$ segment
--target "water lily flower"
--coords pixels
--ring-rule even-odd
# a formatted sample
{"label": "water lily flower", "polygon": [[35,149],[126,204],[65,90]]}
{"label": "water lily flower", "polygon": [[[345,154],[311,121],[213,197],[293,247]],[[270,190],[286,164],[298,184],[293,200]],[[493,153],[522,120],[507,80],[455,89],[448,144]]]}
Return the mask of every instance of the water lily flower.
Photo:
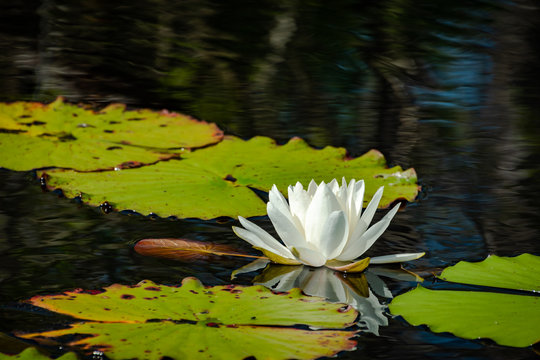
{"label": "water lily flower", "polygon": [[303,264],[315,267],[326,266],[336,270],[353,272],[364,270],[369,263],[376,264],[409,261],[421,257],[425,253],[395,254],[358,260],[386,230],[399,208],[399,204],[392,208],[379,222],[369,227],[383,193],[383,187],[379,188],[364,211],[362,210],[365,187],[363,180],[351,180],[348,185],[344,177],[340,187],[336,179],[327,184],[321,182],[318,186],[313,179],[305,191],[301,183],[288,187],[288,202],[275,185],[270,189],[267,207],[268,215],[282,243],[262,228],[240,216],[239,220],[243,228],[233,226],[233,231],[240,237],[262,252],[272,261],[280,264],[295,265]]}

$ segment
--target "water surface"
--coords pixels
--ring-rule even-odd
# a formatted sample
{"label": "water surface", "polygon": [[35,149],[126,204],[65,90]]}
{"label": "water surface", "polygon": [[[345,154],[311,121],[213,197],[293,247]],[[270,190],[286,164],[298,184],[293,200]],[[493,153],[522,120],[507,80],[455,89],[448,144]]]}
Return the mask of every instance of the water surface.
{"label": "water surface", "polygon": [[[491,254],[513,256],[526,252],[540,255],[540,161],[540,101],[540,40],[540,9],[536,1],[335,1],[326,5],[309,2],[190,1],[176,2],[153,0],[130,2],[43,0],[39,1],[4,1],[0,6],[0,101],[26,100],[51,101],[60,94],[70,101],[89,103],[98,108],[112,102],[125,102],[129,107],[165,108],[217,123],[224,131],[247,139],[258,134],[273,137],[281,144],[298,135],[316,147],[343,146],[355,157],[374,147],[384,153],[390,165],[416,168],[422,190],[418,199],[398,214],[387,232],[368,254],[426,251],[428,255],[406,267],[420,271],[448,266],[460,260],[478,261]],[[139,239],[150,237],[184,237],[248,247],[231,232],[229,223],[158,219],[115,213],[108,214],[51,193],[43,193],[32,174],[0,170],[0,332],[42,330],[56,320],[16,301],[33,296],[75,288],[100,288],[115,282],[132,284],[144,279],[175,285],[185,276],[196,276],[208,285],[228,283],[231,271],[247,263],[241,259],[187,263],[143,257],[134,252],[131,246]],[[342,358],[426,358],[523,359],[535,356],[532,350],[501,347],[488,340],[465,341],[448,334],[434,334],[424,327],[413,327],[398,319],[389,319],[389,326],[381,328],[379,337],[367,333],[358,338],[358,350]],[[396,295],[410,288],[413,284],[388,279],[388,286]],[[250,285],[252,277],[242,274],[235,282]],[[268,219],[257,219],[262,226],[269,227]]]}

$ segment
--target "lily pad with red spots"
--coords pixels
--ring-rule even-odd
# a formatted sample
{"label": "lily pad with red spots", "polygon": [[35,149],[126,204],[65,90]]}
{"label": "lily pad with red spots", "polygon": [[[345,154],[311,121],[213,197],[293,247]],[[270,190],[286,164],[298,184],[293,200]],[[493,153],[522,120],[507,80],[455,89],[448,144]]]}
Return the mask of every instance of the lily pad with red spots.
{"label": "lily pad with red spots", "polygon": [[[146,280],[135,286],[113,285],[100,292],[71,291],[60,295],[37,296],[29,300],[32,304],[86,321],[64,329],[22,335],[30,339],[57,338],[77,334],[85,336],[72,338],[69,345],[79,346],[88,351],[101,350],[111,359],[137,358],[158,359],[165,357],[176,359],[243,359],[251,356],[260,359],[312,359],[324,356],[332,356],[343,350],[354,350],[356,342],[350,339],[355,335],[355,331],[339,330],[353,325],[358,313],[354,309],[338,304],[331,304],[320,298],[303,295],[298,288],[285,293],[275,294],[262,286],[238,286],[232,285],[205,287],[195,278],[185,278],[180,287],[159,285]],[[319,330],[299,329],[294,325],[306,325]]]}
{"label": "lily pad with red spots", "polygon": [[246,217],[266,215],[266,204],[252,189],[269,191],[274,183],[286,195],[288,185],[293,185],[298,181],[307,186],[311,180],[328,182],[335,178],[364,179],[366,186],[366,204],[381,185],[386,187],[379,205],[382,209],[398,199],[413,201],[418,193],[417,177],[414,169],[403,170],[398,166],[388,169],[383,155],[375,149],[355,159],[347,158],[345,149],[330,147],[318,150],[311,147],[302,139],[294,138],[284,145],[278,145],[268,137],[256,137],[246,141],[234,137],[226,137],[223,141],[214,146],[183,154],[181,160],[173,160],[135,169],[89,173],[55,170],[47,172],[49,188],[61,188],[68,197],[80,196],[83,202],[98,206],[106,201],[118,210],[132,210],[146,215],[152,213],[165,217],[213,219],[221,216],[236,217],[240,215]]}
{"label": "lily pad with red spots", "polygon": [[[29,347],[24,350],[18,354],[12,355],[4,354],[0,353],[0,360],[51,360],[52,358],[39,352],[35,347]],[[56,358],[56,360],[76,360],[78,359],[75,353],[71,352],[68,352],[59,357]]]}
{"label": "lily pad with red spots", "polygon": [[97,112],[81,106],[69,104],[59,98],[51,104],[28,102],[0,103],[0,166],[12,170],[28,170],[47,167],[69,168],[85,171],[103,169],[128,167],[133,165],[146,164],[170,158],[187,149],[204,146],[221,141],[223,133],[216,125],[196,120],[181,114],[164,111],[158,112],[144,109],[138,110],[127,110],[123,104],[112,104]]}

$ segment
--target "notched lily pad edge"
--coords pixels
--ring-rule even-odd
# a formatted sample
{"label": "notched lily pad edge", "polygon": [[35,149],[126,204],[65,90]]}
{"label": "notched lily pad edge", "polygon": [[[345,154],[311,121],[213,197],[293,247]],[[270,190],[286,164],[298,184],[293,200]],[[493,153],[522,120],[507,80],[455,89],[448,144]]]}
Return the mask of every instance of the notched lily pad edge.
{"label": "notched lily pad edge", "polygon": [[[205,219],[194,217],[181,218],[175,215],[161,215],[152,212],[146,215],[131,209],[126,209],[118,210],[114,207],[114,203],[106,201],[97,206],[93,206],[90,201],[86,200],[83,192],[76,196],[71,198],[65,195],[62,188],[48,185],[47,180],[48,175],[45,170],[33,170],[34,176],[38,181],[43,191],[53,193],[60,197],[72,200],[79,204],[83,204],[95,209],[100,209],[104,214],[108,214],[114,212],[125,215],[144,217],[151,219],[164,219],[174,221],[180,220],[198,222],[202,221],[219,224],[229,224],[237,221],[237,218],[226,216],[220,216],[209,219]],[[398,211],[402,212],[407,205],[413,203],[402,197],[398,197],[387,206],[379,209],[385,209],[393,206],[398,203],[403,204]],[[268,194],[267,192],[247,186],[251,190],[264,202],[268,201],[262,198],[260,192]],[[257,215],[248,217],[250,220],[265,219],[268,215]],[[98,171],[88,171],[91,172],[100,172]]]}
{"label": "notched lily pad edge", "polygon": [[[464,337],[447,330],[442,331],[434,329],[433,324],[429,324],[425,322],[414,324],[410,323],[402,314],[393,314],[390,308],[392,304],[390,302],[389,307],[391,316],[404,324],[418,328],[424,329],[438,335],[447,336],[460,339],[460,340],[493,345],[511,348],[528,348],[535,349],[540,343],[540,337],[534,342],[525,346],[517,346],[502,344],[493,339],[486,336],[472,337]],[[504,294],[514,296],[522,296],[535,297],[536,293],[531,291],[521,291],[521,294],[504,291],[509,289],[499,288],[476,285],[471,285],[471,287],[483,288],[481,289],[467,289],[459,290],[439,289],[441,288],[434,289],[424,286],[424,284],[418,284],[415,288],[410,288],[397,296],[394,299],[398,298],[400,296],[416,290],[427,291],[438,291],[471,292],[487,293],[492,292],[496,294]],[[490,289],[501,290],[496,292],[490,291],[485,291]],[[447,282],[453,284],[457,284],[464,285],[460,283]],[[524,295],[523,292],[529,293]]]}
{"label": "notched lily pad edge", "polygon": [[[493,256],[503,258],[515,259],[524,255],[530,255],[537,256],[533,254],[523,253],[511,256],[500,256],[493,254],[488,254],[483,260],[473,261],[461,260],[454,264],[440,269],[435,273],[432,274],[438,282],[443,282],[452,285],[466,286],[468,291],[486,291],[504,294],[510,294],[534,296],[539,296],[540,292],[535,290],[529,290],[512,288],[508,288],[495,286],[467,283],[449,280],[447,277],[443,276],[445,271],[455,267],[463,263],[464,264],[479,265],[488,259]],[[427,289],[436,290],[428,287],[426,287]],[[435,289],[440,290],[442,289]]]}
{"label": "notched lily pad edge", "polygon": [[66,351],[59,355],[54,357],[50,357],[50,356],[46,351],[37,348],[35,344],[27,343],[28,347],[16,354],[12,354],[0,353],[0,359],[26,359],[49,360],[76,360],[80,358],[77,353],[72,350]]}
{"label": "notched lily pad edge", "polygon": [[[180,218],[175,215],[162,216],[152,212],[146,215],[131,209],[127,209],[117,210],[113,205],[113,204],[106,201],[97,206],[93,206],[89,201],[85,201],[84,192],[74,197],[70,197],[66,196],[62,188],[48,185],[47,181],[48,175],[45,168],[45,170],[33,170],[29,172],[33,174],[34,179],[38,181],[43,192],[48,192],[56,195],[62,198],[68,199],[78,204],[83,204],[90,207],[88,208],[100,210],[102,213],[107,214],[114,212],[122,215],[133,216],[155,220],[157,219],[175,221],[200,222],[202,219],[194,217]],[[203,219],[210,223],[223,224],[228,224],[236,220],[235,219],[227,216],[220,216],[212,219]],[[259,218],[261,219],[265,216],[256,216],[255,219]],[[28,171],[22,171],[22,173],[28,173]],[[5,169],[12,172],[14,170]],[[50,169],[59,169],[57,168],[47,168]],[[89,171],[92,172],[100,172],[98,171]]]}
{"label": "notched lily pad edge", "polygon": [[[127,105],[127,104],[117,102],[113,102],[105,104],[93,103],[85,103],[78,101],[72,101],[61,95],[49,101],[30,101],[18,100],[1,102],[3,104],[12,105],[20,103],[31,104],[37,107],[42,107],[49,106],[57,102],[77,107],[83,110],[90,111],[96,115],[105,114],[105,110],[109,108],[114,109],[120,109],[125,112],[129,111],[138,112],[144,112],[146,111],[158,114],[162,116],[174,118],[175,117],[181,116],[187,119],[187,120],[208,125],[214,124],[218,130],[216,131],[215,135],[221,136],[218,142],[225,136],[223,131],[214,123],[199,119],[193,116],[162,108],[160,109],[156,109],[145,107],[141,108]],[[9,131],[9,129],[0,128],[0,131],[5,130]],[[129,145],[147,148],[143,146],[133,145],[129,144]]]}
{"label": "notched lily pad edge", "polygon": [[[140,108],[130,107],[125,104],[119,103],[111,103],[101,107],[91,104],[87,104],[68,101],[63,96],[59,96],[54,100],[47,102],[25,101],[10,101],[0,103],[5,105],[26,104],[30,104],[35,108],[45,108],[58,103],[75,107],[93,114],[98,115],[105,114],[108,109],[116,110],[118,109],[124,112],[131,112],[142,113],[147,112],[158,114],[163,117],[173,118],[180,117],[189,122],[212,127],[214,131],[211,137],[215,141],[210,141],[205,144],[200,146],[182,147],[164,147],[148,146],[133,144],[128,141],[123,141],[119,142],[115,141],[95,139],[94,143],[105,143],[110,144],[111,149],[120,146],[127,146],[147,150],[152,152],[159,156],[158,160],[151,162],[141,162],[129,161],[108,167],[104,167],[88,170],[78,170],[70,167],[52,166],[37,167],[23,171],[35,171],[49,169],[73,170],[79,172],[97,172],[140,167],[148,165],[153,165],[161,161],[165,161],[179,158],[181,154],[215,145],[223,140],[225,136],[224,131],[217,126],[217,124],[198,119],[192,116],[165,109],[160,110],[148,108]],[[23,134],[27,132],[26,130],[11,129],[0,127],[0,133],[8,133]],[[0,169],[12,170],[11,169],[0,166]],[[72,136],[69,132],[67,136]]]}
{"label": "notched lily pad edge", "polygon": [[[114,289],[125,287],[130,288],[136,288],[145,287],[146,289],[164,286],[168,288],[197,287],[204,289],[209,289],[217,287],[222,287],[228,291],[232,292],[246,288],[252,288],[261,294],[286,295],[290,298],[309,303],[327,303],[327,298],[305,294],[300,288],[293,288],[285,292],[275,291],[262,285],[249,285],[235,284],[215,285],[215,286],[203,284],[198,278],[191,276],[182,279],[180,284],[171,285],[156,283],[151,280],[142,280],[133,285],[127,285],[116,283],[94,289],[88,289],[76,288],[72,290],[66,290],[62,292],[44,295],[36,295],[28,299],[21,300],[21,303],[36,309],[41,312],[49,313],[79,321],[92,321],[101,322],[70,314],[60,312],[53,308],[39,304],[46,299],[68,299],[75,294],[79,294],[98,295]],[[323,328],[326,330],[346,330],[355,326],[361,314],[348,304],[340,303],[332,304],[333,306],[343,305],[336,310],[340,313],[347,313],[351,311],[356,314],[354,318],[352,318],[340,328],[328,327]],[[192,321],[184,319],[151,319],[157,321],[168,321],[193,323]],[[301,323],[299,323],[291,327],[298,328],[303,328],[307,326],[310,330],[319,330]],[[266,326],[275,327],[280,325],[264,325],[247,323],[241,325],[252,326]],[[354,331],[350,333],[354,336],[358,331]]]}

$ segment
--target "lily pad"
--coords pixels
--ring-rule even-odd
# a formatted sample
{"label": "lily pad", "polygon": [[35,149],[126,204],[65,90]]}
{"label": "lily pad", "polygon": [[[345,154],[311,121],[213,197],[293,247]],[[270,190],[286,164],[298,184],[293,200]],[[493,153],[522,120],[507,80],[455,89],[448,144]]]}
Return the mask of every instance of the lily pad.
{"label": "lily pad", "polygon": [[474,263],[462,261],[455,265],[446,269],[441,273],[440,278],[448,281],[479,285],[512,289],[535,291],[540,291],[540,257],[529,254],[523,254],[516,257],[508,257],[490,256],[483,261]]}
{"label": "lily pad", "polygon": [[246,141],[233,137],[227,137],[220,144],[181,155],[183,160],[173,160],[135,169],[90,173],[56,170],[48,172],[48,187],[61,188],[68,197],[81,196],[83,201],[96,206],[107,201],[119,210],[129,209],[144,214],[153,213],[163,217],[174,216],[181,218],[193,217],[207,219],[223,216],[236,217],[240,215],[245,217],[266,215],[266,205],[251,188],[268,192],[274,183],[286,195],[287,186],[301,181],[306,187],[311,179],[328,182],[335,178],[364,179],[366,186],[366,204],[381,185],[386,187],[379,207],[386,207],[397,199],[414,200],[418,192],[415,169],[404,171],[399,167],[386,168],[384,157],[377,151],[373,150],[355,159],[347,159],[345,149],[329,147],[319,150],[312,148],[300,138],[291,139],[287,144],[280,146],[268,137],[256,137]]}
{"label": "lily pad", "polygon": [[319,298],[302,295],[298,288],[287,293],[275,294],[262,286],[236,286],[232,285],[205,287],[195,278],[185,278],[181,287],[159,285],[148,281],[143,281],[135,286],[113,285],[98,293],[89,293],[79,290],[60,295],[40,296],[29,299],[32,304],[88,321],[76,324],[67,329],[22,335],[26,338],[58,337],[79,334],[90,336],[74,340],[70,345],[78,345],[90,350],[97,349],[103,351],[110,359],[133,358],[160,359],[164,357],[184,359],[224,358],[241,359],[252,356],[257,358],[278,359],[311,359],[323,356],[332,356],[340,351],[354,349],[355,343],[351,338],[357,332],[341,330],[302,330],[290,326],[302,324],[321,329],[339,329],[352,325],[357,315],[353,309],[326,302]]}
{"label": "lily pad", "polygon": [[[540,298],[535,293],[513,294],[479,291],[429,290],[421,286],[395,298],[389,307],[393,314],[402,316],[410,323],[414,325],[427,324],[434,332],[449,332],[466,339],[489,338],[502,345],[517,347],[526,347],[540,341]],[[474,264],[462,262],[444,271],[441,276],[450,281],[459,281],[469,284],[494,286],[520,290],[525,289],[534,290],[540,279],[539,257],[527,254],[512,258],[493,256],[479,263]]]}
{"label": "lily pad", "polygon": [[[15,355],[9,355],[0,353],[0,360],[16,360],[14,359],[21,360],[51,360],[51,358],[41,353],[33,347],[29,347],[20,353]],[[69,352],[55,359],[59,360],[77,360],[76,353]]]}
{"label": "lily pad", "polygon": [[0,159],[0,166],[14,170],[27,170],[46,167],[58,167],[75,169],[85,171],[118,167],[122,167],[124,163],[146,164],[169,158],[176,155],[167,150],[175,147],[177,153],[189,148],[200,147],[221,141],[223,133],[216,125],[198,121],[184,115],[164,111],[158,112],[147,110],[126,110],[124,105],[112,104],[98,112],[79,106],[66,103],[60,98],[48,105],[32,102],[0,103],[0,151],[3,155]]}

